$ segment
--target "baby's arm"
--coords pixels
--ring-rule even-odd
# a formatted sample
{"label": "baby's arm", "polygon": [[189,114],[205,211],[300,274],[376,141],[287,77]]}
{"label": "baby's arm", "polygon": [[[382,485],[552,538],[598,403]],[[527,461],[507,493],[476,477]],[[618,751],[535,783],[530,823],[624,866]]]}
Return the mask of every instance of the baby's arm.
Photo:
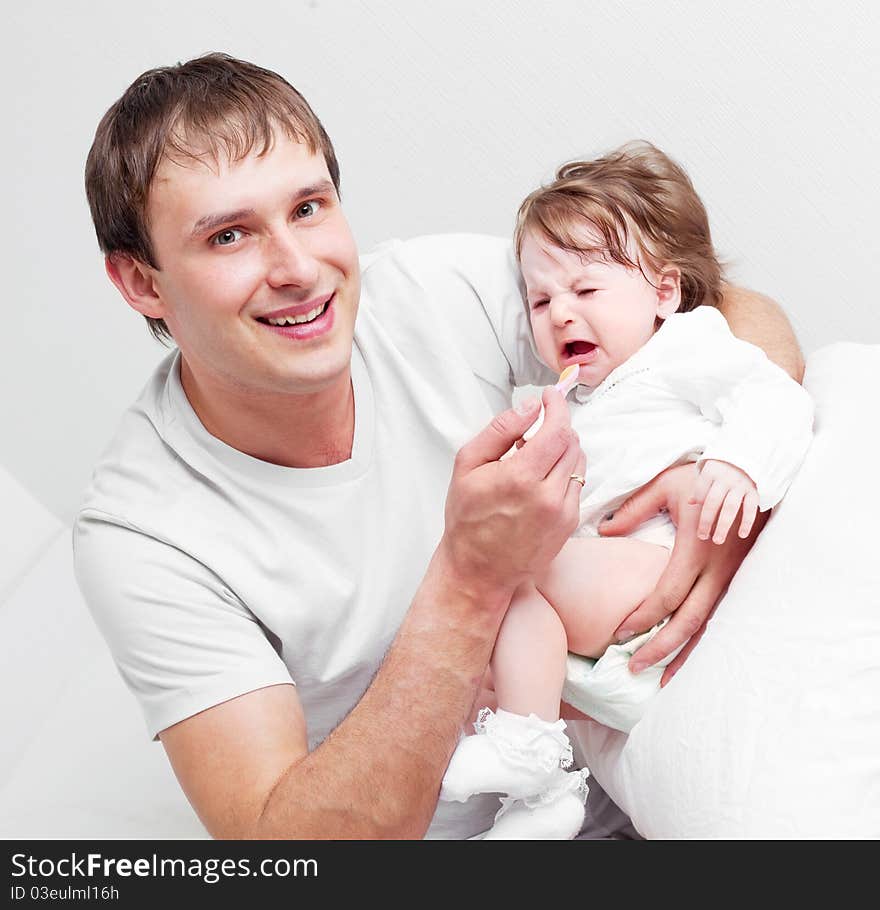
{"label": "baby's arm", "polygon": [[711,307],[699,307],[694,312],[672,315],[657,335],[664,368],[658,380],[666,383],[671,394],[696,406],[717,429],[708,436],[700,458],[701,465],[709,461],[724,462],[744,472],[757,488],[760,511],[767,511],[782,498],[804,458],[812,437],[813,404],[807,392],[767,358],[762,350],[733,336],[724,320]]}

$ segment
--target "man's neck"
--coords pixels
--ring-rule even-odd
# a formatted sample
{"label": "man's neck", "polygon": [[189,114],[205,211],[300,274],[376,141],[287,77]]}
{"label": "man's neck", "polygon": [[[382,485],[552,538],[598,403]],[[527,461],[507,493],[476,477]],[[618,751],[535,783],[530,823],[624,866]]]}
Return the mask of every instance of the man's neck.
{"label": "man's neck", "polygon": [[351,457],[355,422],[354,399],[350,370],[346,370],[337,382],[315,393],[299,395],[244,390],[199,380],[182,357],[180,375],[184,391],[193,409],[208,432],[228,445],[255,458],[282,466],[301,468],[322,467],[346,461]]}

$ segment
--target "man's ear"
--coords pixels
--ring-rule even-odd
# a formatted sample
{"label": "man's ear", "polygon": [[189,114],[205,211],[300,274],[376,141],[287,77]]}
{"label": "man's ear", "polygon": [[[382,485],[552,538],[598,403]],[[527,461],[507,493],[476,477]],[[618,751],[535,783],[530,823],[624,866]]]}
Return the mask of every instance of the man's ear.
{"label": "man's ear", "polygon": [[121,254],[111,254],[105,257],[105,269],[108,276],[130,306],[144,316],[160,319],[165,316],[163,302],[156,292],[150,268],[143,263],[127,255]]}
{"label": "man's ear", "polygon": [[679,268],[675,266],[666,266],[658,273],[656,282],[657,294],[657,315],[658,319],[664,319],[676,312],[681,302],[681,273]]}

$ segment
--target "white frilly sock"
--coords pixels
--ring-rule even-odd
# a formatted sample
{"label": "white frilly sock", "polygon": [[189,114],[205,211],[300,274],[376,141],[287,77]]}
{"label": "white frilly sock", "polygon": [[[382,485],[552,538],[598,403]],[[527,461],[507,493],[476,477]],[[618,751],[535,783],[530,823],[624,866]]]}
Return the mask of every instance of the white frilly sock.
{"label": "white frilly sock", "polygon": [[534,797],[559,780],[556,773],[572,764],[572,754],[563,719],[552,722],[545,721],[533,714],[522,716],[499,709],[496,713],[483,707],[475,724],[476,735],[462,738],[451,759],[442,783],[440,800],[464,802],[474,794],[497,792],[515,798]]}
{"label": "white frilly sock", "polygon": [[586,769],[570,772],[558,769],[550,786],[539,794],[521,799],[501,798],[502,806],[496,816],[494,826],[484,835],[483,840],[570,840],[577,836],[582,827],[585,815],[585,803],[588,792],[586,781],[589,773]]}

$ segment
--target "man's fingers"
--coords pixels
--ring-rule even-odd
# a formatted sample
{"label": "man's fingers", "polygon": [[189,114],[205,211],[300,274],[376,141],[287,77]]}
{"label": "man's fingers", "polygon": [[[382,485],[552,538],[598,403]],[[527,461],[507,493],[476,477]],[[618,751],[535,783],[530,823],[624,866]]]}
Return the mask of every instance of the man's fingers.
{"label": "man's fingers", "polygon": [[539,399],[532,397],[523,400],[515,408],[511,408],[494,417],[488,426],[462,447],[459,451],[456,462],[459,467],[465,470],[471,470],[484,464],[498,459],[513,446],[540,414]]}
{"label": "man's fingers", "polygon": [[611,536],[627,534],[651,517],[657,514],[666,503],[666,495],[655,479],[637,491],[618,507],[611,518],[601,521],[599,525],[599,533],[604,536]]}
{"label": "man's fingers", "polygon": [[560,392],[551,386],[543,390],[544,417],[543,424],[535,435],[515,454],[518,464],[531,476],[541,479],[545,479],[568,450],[573,440],[568,406]]}
{"label": "man's fingers", "polygon": [[566,459],[566,465],[562,466],[562,459],[558,465],[560,469],[561,480],[565,485],[563,494],[567,502],[571,502],[579,513],[578,505],[580,501],[582,486],[578,481],[572,479],[572,475],[584,477],[586,466],[586,457],[576,441],[573,452],[574,458],[570,462]]}
{"label": "man's fingers", "polygon": [[[732,538],[723,547],[715,547],[710,543],[695,542],[696,548],[686,547],[689,556],[699,560],[701,551],[711,556],[711,563],[704,559],[699,563],[697,578],[686,597],[663,629],[652,639],[635,652],[629,663],[630,670],[635,673],[661,660],[685,642],[692,641],[691,646],[683,649],[670,664],[673,672],[683,663],[701,634],[706,622],[713,615],[719,600],[742,558],[742,551],[752,544]],[[665,673],[664,678],[668,681],[672,673]]]}
{"label": "man's fingers", "polygon": [[687,598],[672,616],[669,621],[654,637],[635,652],[629,662],[629,668],[633,673],[637,673],[665,658],[677,648],[697,635],[714,610],[715,596],[713,586],[701,577],[693,587]]}
{"label": "man's fingers", "polygon": [[705,621],[700,628],[685,644],[673,660],[665,668],[660,681],[661,688],[665,686],[672,678],[688,657],[699,641],[704,633],[706,628]]}
{"label": "man's fingers", "polygon": [[572,431],[568,445],[563,454],[551,469],[546,478],[547,482],[557,488],[561,496],[567,495],[569,485],[573,482],[578,492],[581,488],[580,485],[571,480],[571,474],[578,474],[583,476],[583,468],[585,464],[585,457],[580,445],[579,439],[576,433]]}
{"label": "man's fingers", "polygon": [[705,563],[706,551],[710,545],[694,539],[691,535],[679,533],[676,539],[670,559],[655,588],[636,609],[623,620],[615,634],[617,640],[623,640],[633,634],[647,630],[678,609],[692,589]]}
{"label": "man's fingers", "polygon": [[659,583],[657,588],[635,610],[626,617],[615,632],[615,636],[618,641],[623,641],[635,634],[648,630],[675,611],[687,594],[687,587],[668,587],[664,590]]}
{"label": "man's fingers", "polygon": [[680,567],[674,568],[671,561],[661,577],[655,590],[649,594],[636,610],[631,613],[623,620],[615,634],[618,640],[623,640],[633,634],[647,630],[677,610],[688,594],[698,574],[698,568],[691,571]]}

